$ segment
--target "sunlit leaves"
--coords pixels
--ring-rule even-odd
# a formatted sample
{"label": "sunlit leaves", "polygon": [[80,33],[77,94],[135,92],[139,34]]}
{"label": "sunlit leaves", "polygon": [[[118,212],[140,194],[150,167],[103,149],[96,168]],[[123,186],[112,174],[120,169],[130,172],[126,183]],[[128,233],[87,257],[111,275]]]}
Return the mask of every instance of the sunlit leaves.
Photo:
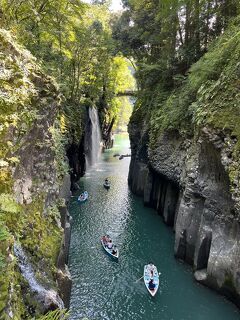
{"label": "sunlit leaves", "polygon": [[3,212],[14,213],[18,213],[21,209],[21,207],[17,204],[15,200],[11,194],[6,194],[2,193],[1,195],[0,193],[0,210],[5,211]]}
{"label": "sunlit leaves", "polygon": [[131,66],[128,60],[122,56],[117,56],[112,59],[112,62],[110,67],[109,80],[109,84],[114,92],[116,93],[123,92],[127,90],[133,90],[135,87],[135,82],[133,77],[130,71]]}
{"label": "sunlit leaves", "polygon": [[69,316],[69,315],[65,309],[63,310],[55,309],[57,310],[51,311],[50,311],[45,315],[37,319],[38,320],[67,320]]}

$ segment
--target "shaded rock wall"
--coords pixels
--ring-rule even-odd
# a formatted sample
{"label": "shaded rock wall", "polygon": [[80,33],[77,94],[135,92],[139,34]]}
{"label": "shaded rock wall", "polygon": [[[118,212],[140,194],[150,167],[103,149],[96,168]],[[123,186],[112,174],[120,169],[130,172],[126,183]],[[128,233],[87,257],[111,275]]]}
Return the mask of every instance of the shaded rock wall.
{"label": "shaded rock wall", "polygon": [[134,193],[143,196],[144,204],[155,208],[166,224],[172,226],[175,231],[175,243],[174,252],[176,257],[185,261],[194,267],[196,279],[226,295],[240,307],[240,293],[239,270],[240,260],[239,249],[239,218],[238,206],[230,189],[228,169],[230,148],[235,143],[228,133],[222,133],[205,128],[196,136],[185,140],[176,132],[166,132],[160,137],[153,149],[147,148],[148,143],[146,129],[141,135],[140,128],[144,128],[144,124],[138,124],[132,120],[129,126],[132,154],[129,176],[129,185]]}
{"label": "shaded rock wall", "polygon": [[67,156],[69,160],[69,165],[71,169],[70,171],[71,183],[71,190],[75,190],[79,188],[77,184],[77,182],[84,173],[86,169],[85,153],[84,146],[84,137],[85,136],[81,137],[79,143],[73,143],[68,146],[67,151]]}
{"label": "shaded rock wall", "polygon": [[70,194],[71,180],[70,175],[65,175],[64,182],[60,189],[60,197],[65,200],[65,204],[59,206],[59,210],[61,219],[61,226],[64,231],[64,236],[63,236],[60,250],[57,261],[57,266],[58,270],[57,275],[57,281],[58,285],[65,308],[70,308],[70,298],[71,294],[72,282],[71,275],[68,268],[68,261],[70,244],[71,236],[71,224],[72,218],[68,210],[68,205],[70,200],[71,192]]}

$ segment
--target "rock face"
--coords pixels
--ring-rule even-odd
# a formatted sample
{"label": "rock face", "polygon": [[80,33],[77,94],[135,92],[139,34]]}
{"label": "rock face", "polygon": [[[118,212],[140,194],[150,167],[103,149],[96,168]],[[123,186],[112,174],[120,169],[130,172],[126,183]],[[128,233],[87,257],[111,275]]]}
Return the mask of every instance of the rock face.
{"label": "rock face", "polygon": [[30,289],[31,290],[32,298],[38,304],[38,308],[43,314],[49,310],[53,310],[58,308],[63,310],[64,305],[62,300],[55,290],[51,289],[49,290],[43,287],[36,279],[35,273],[28,258],[23,250],[20,245],[16,244],[14,246],[14,254],[18,260],[18,264],[22,274]]}
{"label": "rock face", "polygon": [[79,143],[74,142],[69,145],[67,150],[67,154],[69,161],[69,165],[71,169],[71,190],[76,190],[80,188],[77,184],[77,182],[84,173],[86,168],[85,160],[84,145],[84,136],[83,136],[80,141]]}
{"label": "rock face", "polygon": [[[0,245],[0,254],[3,261],[0,265],[0,318],[5,318],[6,314],[10,314],[12,318],[20,319],[28,317],[37,317],[48,309],[63,308],[63,299],[65,306],[69,306],[71,280],[67,267],[70,236],[70,223],[71,219],[67,211],[66,206],[70,196],[70,177],[67,173],[68,168],[66,160],[60,123],[58,119],[61,115],[61,97],[53,79],[43,73],[35,58],[27,51],[18,46],[10,34],[4,30],[0,30],[0,47],[1,51],[0,72],[0,104],[1,110],[0,129],[0,164],[1,168],[0,179],[0,208],[1,214],[0,233],[3,240]],[[23,254],[13,248],[17,238],[19,239]],[[35,305],[39,300],[42,308]]]}
{"label": "rock face", "polygon": [[175,229],[175,256],[193,265],[195,271],[195,279],[213,288],[226,295],[240,307],[240,273],[239,269],[240,261],[240,247],[239,216],[238,202],[234,192],[230,190],[229,173],[229,165],[232,165],[231,153],[236,141],[229,134],[205,127],[196,135],[188,139],[184,139],[175,131],[162,133],[153,149],[147,148],[148,142],[147,128],[142,133],[139,128],[146,128],[145,124],[132,120],[129,126],[132,154],[129,176],[129,184],[133,192],[143,196],[145,205],[154,207],[166,223]]}
{"label": "rock face", "polygon": [[57,273],[57,281],[58,285],[65,308],[70,308],[70,298],[71,294],[72,282],[71,275],[68,269],[68,261],[70,244],[71,234],[71,222],[72,218],[69,213],[68,208],[68,204],[70,199],[71,193],[70,194],[71,180],[70,175],[66,175],[64,181],[65,183],[61,186],[60,191],[60,197],[65,200],[65,204],[58,207],[60,213],[61,219],[61,226],[64,231],[64,236],[63,236],[60,250],[57,261],[58,272]]}

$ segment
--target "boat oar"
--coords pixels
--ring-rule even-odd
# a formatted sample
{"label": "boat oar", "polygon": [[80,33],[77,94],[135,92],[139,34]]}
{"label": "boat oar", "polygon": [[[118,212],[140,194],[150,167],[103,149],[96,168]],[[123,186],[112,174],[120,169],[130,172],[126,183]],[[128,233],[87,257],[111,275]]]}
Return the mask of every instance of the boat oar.
{"label": "boat oar", "polygon": [[135,282],[137,282],[143,278],[145,276],[142,276],[142,277],[136,280]]}
{"label": "boat oar", "polygon": [[[137,282],[143,278],[145,276],[142,276],[142,277],[136,280],[135,282]],[[161,272],[157,273],[160,275],[161,275]]]}

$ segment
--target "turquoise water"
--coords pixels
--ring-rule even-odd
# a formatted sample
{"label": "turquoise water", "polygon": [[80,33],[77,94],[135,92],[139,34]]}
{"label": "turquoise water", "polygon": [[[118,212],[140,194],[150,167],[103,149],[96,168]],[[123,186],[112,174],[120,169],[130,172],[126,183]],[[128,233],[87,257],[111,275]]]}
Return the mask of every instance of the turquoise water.
{"label": "turquoise water", "polygon": [[[73,197],[70,209],[73,219],[70,255],[70,269],[73,280],[73,284],[70,310],[71,314],[70,319],[78,320],[82,319],[97,320],[218,320],[231,320],[240,319],[240,315],[236,307],[221,296],[195,282],[190,267],[177,261],[173,256],[174,236],[172,229],[166,226],[154,210],[144,207],[141,199],[133,195],[128,188],[127,180],[130,158],[119,159],[113,157],[114,152],[129,153],[129,144],[127,135],[116,136],[114,149],[105,152],[97,166],[93,168],[81,180],[80,185],[81,189],[75,196],[79,195],[81,191],[85,190],[89,191],[89,198],[86,203],[80,204]],[[149,261],[153,262],[161,273],[159,290],[154,299],[149,295],[142,280],[136,281],[143,275],[143,268]],[[100,243],[100,238],[105,233],[109,234],[118,245],[120,252],[119,262],[115,262],[104,251]],[[106,176],[111,180],[111,187],[109,191],[103,188],[103,182]]]}

